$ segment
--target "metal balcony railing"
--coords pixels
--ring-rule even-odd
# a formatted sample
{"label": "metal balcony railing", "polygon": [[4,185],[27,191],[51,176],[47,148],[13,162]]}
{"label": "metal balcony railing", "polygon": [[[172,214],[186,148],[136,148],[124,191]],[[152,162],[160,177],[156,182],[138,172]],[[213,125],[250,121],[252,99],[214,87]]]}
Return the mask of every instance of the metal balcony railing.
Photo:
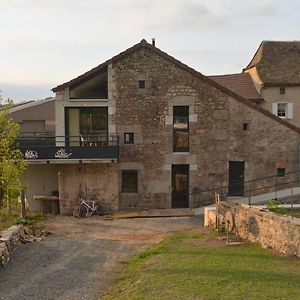
{"label": "metal balcony railing", "polygon": [[117,159],[119,155],[119,145],[118,136],[115,134],[105,134],[107,133],[81,135],[75,136],[71,135],[67,136],[57,136],[45,133],[28,133],[24,134],[20,134],[16,141],[16,145],[23,153],[25,158],[29,160],[46,159],[99,159],[103,158],[108,159]]}

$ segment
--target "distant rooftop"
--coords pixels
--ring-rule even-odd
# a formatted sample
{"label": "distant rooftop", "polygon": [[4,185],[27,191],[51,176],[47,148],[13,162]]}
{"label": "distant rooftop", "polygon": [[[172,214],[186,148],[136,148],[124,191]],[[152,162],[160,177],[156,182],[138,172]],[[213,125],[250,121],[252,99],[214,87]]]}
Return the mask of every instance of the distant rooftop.
{"label": "distant rooftop", "polygon": [[254,56],[248,66],[244,70],[244,71],[249,69],[253,67],[256,67],[260,78],[264,85],[300,85],[300,41],[263,41],[260,45]]}
{"label": "distant rooftop", "polygon": [[239,73],[237,74],[220,75],[208,76],[208,77],[213,80],[231,90],[241,96],[249,100],[256,101],[254,102],[259,102],[263,100],[262,98],[257,91],[251,78],[249,74],[247,73]]}

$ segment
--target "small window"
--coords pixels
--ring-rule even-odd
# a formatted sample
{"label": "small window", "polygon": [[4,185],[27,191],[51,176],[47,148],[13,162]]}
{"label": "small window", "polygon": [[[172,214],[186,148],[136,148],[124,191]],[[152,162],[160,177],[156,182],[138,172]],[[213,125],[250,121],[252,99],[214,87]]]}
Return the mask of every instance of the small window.
{"label": "small window", "polygon": [[124,144],[134,144],[134,133],[124,133]]}
{"label": "small window", "polygon": [[145,89],[145,80],[139,80],[138,83],[139,89]]}
{"label": "small window", "polygon": [[284,177],[285,175],[285,168],[277,168],[277,176],[280,177]]}
{"label": "small window", "polygon": [[285,94],[285,87],[280,87],[280,94]]}
{"label": "small window", "polygon": [[125,193],[137,193],[138,191],[138,177],[137,170],[123,170],[122,173],[122,192]]}
{"label": "small window", "polygon": [[247,131],[248,129],[248,123],[243,123],[243,131]]}
{"label": "small window", "polygon": [[277,110],[277,116],[279,117],[286,118],[287,116],[287,112],[288,104],[286,103],[278,103]]}

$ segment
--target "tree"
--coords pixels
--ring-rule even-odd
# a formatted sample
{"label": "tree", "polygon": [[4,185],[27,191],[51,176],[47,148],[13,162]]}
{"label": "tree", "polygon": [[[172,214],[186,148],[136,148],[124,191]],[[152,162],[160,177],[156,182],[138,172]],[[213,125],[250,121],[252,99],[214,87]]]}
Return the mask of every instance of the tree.
{"label": "tree", "polygon": [[[9,191],[15,192],[16,191],[20,191],[22,188],[20,180],[20,177],[25,170],[27,165],[25,160],[20,150],[16,146],[15,142],[19,132],[19,125],[12,120],[10,116],[9,111],[12,105],[12,102],[9,98],[0,109],[0,209],[3,204],[3,199],[6,192]],[[2,99],[0,96],[0,102]]]}

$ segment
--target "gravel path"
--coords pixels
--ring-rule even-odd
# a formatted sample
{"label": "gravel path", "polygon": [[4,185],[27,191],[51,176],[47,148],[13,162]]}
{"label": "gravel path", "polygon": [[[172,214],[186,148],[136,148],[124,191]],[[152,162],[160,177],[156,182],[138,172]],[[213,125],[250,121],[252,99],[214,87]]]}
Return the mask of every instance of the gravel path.
{"label": "gravel path", "polygon": [[70,299],[98,299],[108,286],[114,281],[116,274],[120,267],[120,262],[129,258],[142,251],[149,246],[158,242],[167,234],[171,232],[193,228],[202,224],[202,220],[198,217],[126,219],[107,221],[95,216],[91,218],[78,220],[71,217],[56,216],[47,221],[47,229],[54,233],[43,241],[22,245],[16,250],[10,263],[0,270],[0,299],[10,300],[45,299],[65,300]]}

